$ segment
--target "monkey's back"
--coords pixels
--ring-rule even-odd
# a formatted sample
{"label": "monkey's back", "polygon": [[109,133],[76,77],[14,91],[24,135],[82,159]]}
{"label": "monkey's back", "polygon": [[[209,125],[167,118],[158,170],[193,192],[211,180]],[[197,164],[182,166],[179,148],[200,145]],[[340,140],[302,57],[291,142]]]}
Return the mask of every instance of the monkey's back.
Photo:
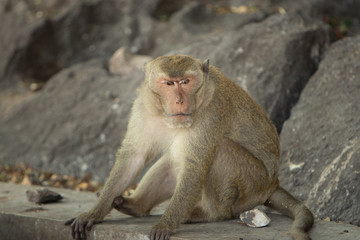
{"label": "monkey's back", "polygon": [[228,119],[223,120],[231,124],[228,124],[229,128],[224,131],[224,137],[228,138],[233,141],[239,144],[250,152],[254,156],[263,162],[267,169],[269,176],[277,178],[279,166],[280,148],[280,144],[278,134],[275,127],[265,111],[256,101],[252,99],[248,93],[237,84],[228,78],[221,74],[219,70],[214,67],[211,70],[215,81],[219,81],[218,86],[214,94],[220,96],[225,96],[224,98],[220,98],[222,101],[223,109],[227,111],[223,116],[228,116]]}

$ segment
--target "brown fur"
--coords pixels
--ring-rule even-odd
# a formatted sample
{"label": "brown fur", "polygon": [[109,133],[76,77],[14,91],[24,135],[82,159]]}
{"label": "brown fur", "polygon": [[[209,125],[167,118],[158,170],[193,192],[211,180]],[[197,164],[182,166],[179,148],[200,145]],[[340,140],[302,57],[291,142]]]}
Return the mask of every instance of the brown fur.
{"label": "brown fur", "polygon": [[[249,210],[260,204],[266,204],[295,219],[292,228],[292,238],[299,240],[310,239],[306,231],[311,227],[313,220],[311,212],[301,203],[279,186],[278,175],[280,146],[277,132],[264,110],[240,87],[223,75],[216,67],[209,65],[208,60],[203,63],[189,56],[176,55],[167,57],[159,57],[148,64],[145,70],[146,78],[139,90],[139,95],[133,106],[126,136],[117,155],[117,159],[98,201],[90,211],[68,221],[72,226],[74,237],[79,238],[85,235],[85,228],[90,228],[95,223],[103,219],[113,207],[122,212],[137,217],[146,216],[154,206],[170,198],[169,205],[160,220],[153,228],[150,234],[151,239],[168,239],[172,230],[178,227],[181,222],[212,221],[235,218],[244,211]],[[131,185],[144,166],[160,153],[162,156],[145,175],[133,195],[126,198],[121,196],[124,190]]]}

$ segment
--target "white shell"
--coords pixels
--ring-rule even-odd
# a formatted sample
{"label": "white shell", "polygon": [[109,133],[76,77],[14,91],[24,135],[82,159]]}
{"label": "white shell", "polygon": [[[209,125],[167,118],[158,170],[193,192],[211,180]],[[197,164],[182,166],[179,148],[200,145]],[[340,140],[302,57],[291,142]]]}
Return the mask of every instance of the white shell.
{"label": "white shell", "polygon": [[240,214],[240,218],[247,226],[254,227],[264,227],[268,225],[270,223],[271,219],[262,211],[258,209],[252,209],[254,210],[247,211]]}

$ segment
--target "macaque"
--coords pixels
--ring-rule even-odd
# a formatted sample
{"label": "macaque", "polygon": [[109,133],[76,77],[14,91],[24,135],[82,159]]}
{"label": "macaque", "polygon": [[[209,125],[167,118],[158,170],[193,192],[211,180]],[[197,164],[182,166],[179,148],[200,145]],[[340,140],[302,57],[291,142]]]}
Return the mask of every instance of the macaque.
{"label": "macaque", "polygon": [[[153,207],[170,198],[169,204],[158,223],[154,225],[150,233],[150,240],[167,240],[174,229],[178,228],[181,223],[217,221],[236,218],[243,212],[263,204],[272,208],[294,219],[291,229],[291,236],[297,240],[311,239],[307,233],[313,223],[313,216],[306,206],[279,186],[278,178],[280,146],[277,131],[264,110],[239,86],[225,76],[207,60],[203,62],[198,59],[183,55],[159,57],[145,65],[145,80],[139,89],[138,96],[133,105],[126,135],[117,153],[116,161],[95,206],[89,211],[67,221],[66,225],[71,225],[73,237],[77,239],[86,238],[86,230],[90,231],[93,225],[99,222],[114,208],[125,214],[137,217],[148,216]],[[133,194],[128,197],[120,196],[132,184],[147,164],[154,160],[155,156],[160,156],[144,176]]]}

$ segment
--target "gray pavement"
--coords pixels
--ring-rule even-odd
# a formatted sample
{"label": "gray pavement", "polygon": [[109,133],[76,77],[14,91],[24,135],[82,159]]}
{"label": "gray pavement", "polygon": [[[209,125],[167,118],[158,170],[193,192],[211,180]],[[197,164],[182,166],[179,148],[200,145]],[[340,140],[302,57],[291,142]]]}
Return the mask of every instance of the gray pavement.
{"label": "gray pavement", "polygon": [[[84,192],[79,192],[70,190],[54,188],[48,188],[57,192],[64,196],[63,200],[57,203],[38,205],[28,202],[25,194],[26,190],[44,189],[39,186],[29,186],[4,183],[0,183],[0,240],[7,240],[46,239],[57,240],[72,239],[69,227],[64,226],[64,221],[75,216],[87,210],[94,204],[96,197],[94,193]],[[288,232],[290,229],[292,219],[276,214],[268,214],[272,220],[269,226],[262,228],[251,228],[244,225],[235,220],[214,223],[182,224],[178,230],[176,230],[171,239],[175,240],[198,239],[221,240],[219,239],[244,240],[290,240],[291,238]],[[161,213],[166,205],[161,205],[152,212],[154,216],[142,218],[135,218],[124,215],[114,210],[106,217],[103,223],[94,226],[92,231],[88,235],[88,239],[148,239],[147,235],[150,231],[151,227],[157,222]],[[351,240],[360,239],[360,227],[353,225],[317,220],[310,234],[313,240]]]}

